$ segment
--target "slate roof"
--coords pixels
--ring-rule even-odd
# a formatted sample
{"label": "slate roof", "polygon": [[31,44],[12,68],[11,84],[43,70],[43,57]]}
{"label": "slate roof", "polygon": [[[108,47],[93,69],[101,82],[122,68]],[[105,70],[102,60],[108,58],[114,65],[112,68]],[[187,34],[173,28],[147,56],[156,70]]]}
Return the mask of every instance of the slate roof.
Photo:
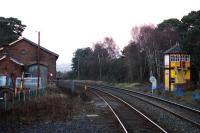
{"label": "slate roof", "polygon": [[177,44],[173,46],[169,49],[164,52],[166,54],[170,54],[181,53],[179,54],[184,53],[184,54],[188,52],[183,51],[180,46],[179,43],[175,43]]}

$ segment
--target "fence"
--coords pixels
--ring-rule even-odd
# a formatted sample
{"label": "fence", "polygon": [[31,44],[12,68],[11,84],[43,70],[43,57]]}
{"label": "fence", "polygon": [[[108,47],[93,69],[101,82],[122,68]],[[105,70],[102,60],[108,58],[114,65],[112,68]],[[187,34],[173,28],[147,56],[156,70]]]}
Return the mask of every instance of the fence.
{"label": "fence", "polygon": [[13,107],[17,104],[23,102],[29,101],[33,98],[36,98],[44,95],[45,89],[40,89],[36,90],[38,89],[33,90],[27,89],[28,90],[18,91],[16,95],[15,96],[14,92],[10,92],[2,93],[0,97],[0,110],[7,110]]}
{"label": "fence", "polygon": [[23,88],[19,87],[21,86],[21,78],[17,78],[16,81],[16,90],[13,89],[13,86],[11,78],[4,76],[0,76],[0,110],[6,110],[12,108],[16,104],[22,102],[24,102],[28,100],[31,100],[31,98],[40,96],[44,95],[45,89],[45,84],[44,86],[41,82],[41,77],[39,80],[39,88],[37,87],[38,79],[37,77],[32,77],[24,78],[23,81]]}

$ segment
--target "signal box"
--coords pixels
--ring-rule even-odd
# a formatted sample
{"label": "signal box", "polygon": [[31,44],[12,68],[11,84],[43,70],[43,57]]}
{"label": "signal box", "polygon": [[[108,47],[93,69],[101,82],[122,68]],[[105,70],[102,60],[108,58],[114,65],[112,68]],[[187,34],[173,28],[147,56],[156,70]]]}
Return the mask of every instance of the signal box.
{"label": "signal box", "polygon": [[188,84],[190,81],[191,76],[190,75],[190,64],[191,66],[190,59],[190,55],[185,52],[182,50],[181,49],[178,43],[172,47],[165,52],[164,53],[164,74],[165,90],[172,91],[174,91],[175,87],[179,87],[184,88],[186,84]]}

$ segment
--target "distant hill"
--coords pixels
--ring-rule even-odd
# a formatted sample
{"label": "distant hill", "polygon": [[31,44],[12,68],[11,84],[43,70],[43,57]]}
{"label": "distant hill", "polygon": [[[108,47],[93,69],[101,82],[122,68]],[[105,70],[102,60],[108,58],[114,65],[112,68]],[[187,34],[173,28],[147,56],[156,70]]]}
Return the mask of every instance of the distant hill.
{"label": "distant hill", "polygon": [[65,63],[67,64],[58,64],[56,70],[62,72],[70,71],[71,69],[71,64],[69,63]]}

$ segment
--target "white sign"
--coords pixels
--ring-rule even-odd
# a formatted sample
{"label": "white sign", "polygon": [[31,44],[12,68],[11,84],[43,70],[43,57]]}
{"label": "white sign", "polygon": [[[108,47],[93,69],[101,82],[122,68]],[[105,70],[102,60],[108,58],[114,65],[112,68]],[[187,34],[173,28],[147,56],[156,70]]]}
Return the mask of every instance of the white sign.
{"label": "white sign", "polygon": [[165,55],[164,59],[165,67],[169,67],[169,55]]}
{"label": "white sign", "polygon": [[157,87],[157,81],[155,77],[154,76],[150,76],[149,80],[152,84],[152,90],[156,89]]}

